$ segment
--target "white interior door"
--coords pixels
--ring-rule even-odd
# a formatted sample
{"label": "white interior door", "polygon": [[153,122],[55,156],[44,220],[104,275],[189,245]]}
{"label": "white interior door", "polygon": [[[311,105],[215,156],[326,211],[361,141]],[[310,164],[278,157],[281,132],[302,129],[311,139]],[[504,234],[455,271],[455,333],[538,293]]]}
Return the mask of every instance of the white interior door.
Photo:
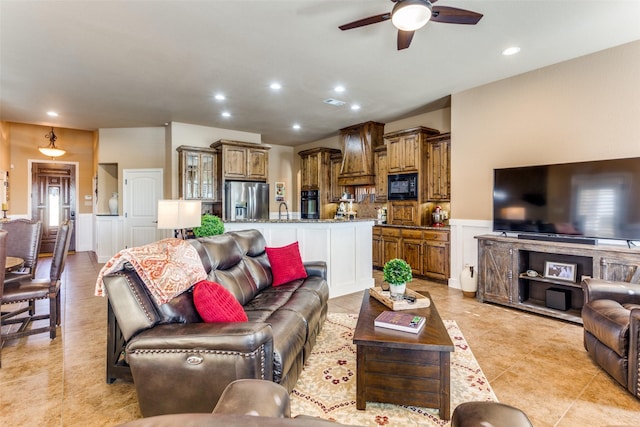
{"label": "white interior door", "polygon": [[163,169],[124,169],[123,174],[123,215],[125,220],[124,233],[124,241],[125,247],[135,247],[154,242],[161,239],[163,235],[161,231],[157,229],[157,209],[158,201],[163,195]]}

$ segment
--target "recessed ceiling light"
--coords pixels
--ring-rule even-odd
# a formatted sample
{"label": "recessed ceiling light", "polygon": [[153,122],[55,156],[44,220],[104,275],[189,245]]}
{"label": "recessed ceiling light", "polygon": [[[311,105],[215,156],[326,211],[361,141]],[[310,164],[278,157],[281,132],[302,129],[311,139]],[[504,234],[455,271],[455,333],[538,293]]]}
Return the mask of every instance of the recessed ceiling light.
{"label": "recessed ceiling light", "polygon": [[225,111],[221,113],[222,117],[228,118],[231,117],[231,113],[227,111]]}
{"label": "recessed ceiling light", "polygon": [[226,96],[224,94],[220,93],[219,93],[215,95],[215,99],[221,101],[226,99]]}
{"label": "recessed ceiling light", "polygon": [[352,104],[350,108],[355,111],[359,110],[361,108],[360,105],[356,104]]}
{"label": "recessed ceiling light", "polygon": [[281,84],[276,82],[274,82],[270,84],[270,88],[274,90],[278,90],[282,88]]}
{"label": "recessed ceiling light", "polygon": [[58,117],[58,113],[54,111],[49,111],[48,110],[47,115],[53,117]]}
{"label": "recessed ceiling light", "polygon": [[345,87],[341,85],[339,85],[334,88],[335,93],[336,92],[341,93],[345,91]]}
{"label": "recessed ceiling light", "polygon": [[301,125],[296,123],[295,124],[294,123],[292,127],[294,130],[298,130],[301,129]]}
{"label": "recessed ceiling light", "polygon": [[514,46],[507,48],[502,51],[502,55],[507,56],[513,55],[518,53],[520,51],[520,47]]}

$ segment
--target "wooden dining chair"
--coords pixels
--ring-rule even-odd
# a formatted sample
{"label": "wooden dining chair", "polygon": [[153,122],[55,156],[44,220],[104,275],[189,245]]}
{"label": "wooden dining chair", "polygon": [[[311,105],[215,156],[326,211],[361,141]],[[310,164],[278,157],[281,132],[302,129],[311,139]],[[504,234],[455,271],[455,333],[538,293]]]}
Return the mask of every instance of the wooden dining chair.
{"label": "wooden dining chair", "polygon": [[[28,279],[5,286],[4,281],[0,282],[0,293],[2,310],[6,309],[10,311],[2,311],[0,319],[0,326],[19,324],[18,330],[10,329],[0,334],[2,344],[6,341],[30,335],[49,332],[51,340],[56,338],[56,330],[61,321],[60,311],[61,307],[60,296],[61,278],[70,244],[73,226],[73,221],[67,221],[59,226],[52,258],[49,279]],[[49,312],[45,314],[35,314],[35,301],[49,299]],[[49,319],[48,325],[39,327],[29,327],[32,322]],[[6,256],[1,258],[6,262]],[[0,343],[0,358],[2,345]]]}
{"label": "wooden dining chair", "polygon": [[25,219],[17,219],[1,223],[0,227],[8,232],[7,243],[7,252],[8,256],[23,258],[24,262],[22,269],[16,272],[8,272],[5,274],[4,283],[14,283],[35,278],[36,269],[38,261],[38,256],[40,249],[43,231],[42,222]]}

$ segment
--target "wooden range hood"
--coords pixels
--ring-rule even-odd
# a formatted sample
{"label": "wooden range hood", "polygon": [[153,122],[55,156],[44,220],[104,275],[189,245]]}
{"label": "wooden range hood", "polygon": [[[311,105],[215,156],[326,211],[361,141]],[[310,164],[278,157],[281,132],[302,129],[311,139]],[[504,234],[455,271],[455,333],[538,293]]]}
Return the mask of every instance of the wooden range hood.
{"label": "wooden range hood", "polygon": [[340,130],[342,157],[342,162],[340,172],[338,176],[338,185],[343,186],[364,186],[375,185],[374,152],[375,148],[384,144],[384,124],[376,122],[371,121],[347,127]]}

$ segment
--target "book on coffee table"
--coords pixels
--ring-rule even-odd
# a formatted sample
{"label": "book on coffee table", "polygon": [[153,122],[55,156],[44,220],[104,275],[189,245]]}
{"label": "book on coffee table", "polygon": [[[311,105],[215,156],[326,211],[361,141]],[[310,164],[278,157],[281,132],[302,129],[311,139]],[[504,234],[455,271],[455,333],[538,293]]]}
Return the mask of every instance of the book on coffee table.
{"label": "book on coffee table", "polygon": [[374,321],[374,326],[397,330],[416,334],[425,326],[425,317],[403,312],[385,311],[378,315]]}

